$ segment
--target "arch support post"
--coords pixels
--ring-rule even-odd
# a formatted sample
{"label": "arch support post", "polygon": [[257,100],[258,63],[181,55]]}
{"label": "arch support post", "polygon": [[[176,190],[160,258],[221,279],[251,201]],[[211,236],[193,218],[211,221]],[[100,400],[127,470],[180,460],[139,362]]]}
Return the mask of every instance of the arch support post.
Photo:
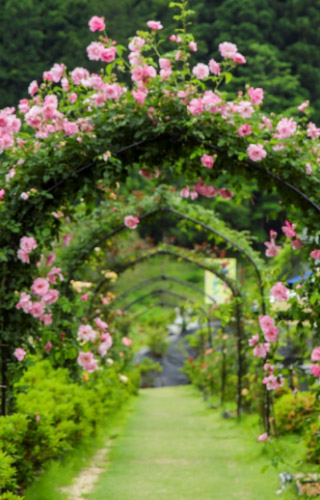
{"label": "arch support post", "polygon": [[237,351],[238,361],[237,384],[237,416],[239,420],[241,419],[242,409],[242,388],[243,366],[243,325],[241,311],[240,297],[236,297],[236,318],[237,340]]}

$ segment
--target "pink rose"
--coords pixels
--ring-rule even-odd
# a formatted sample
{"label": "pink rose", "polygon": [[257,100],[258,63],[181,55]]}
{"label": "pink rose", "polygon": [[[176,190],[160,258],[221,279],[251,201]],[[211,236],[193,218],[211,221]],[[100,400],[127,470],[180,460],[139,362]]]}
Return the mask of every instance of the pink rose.
{"label": "pink rose", "polygon": [[235,44],[228,42],[224,42],[219,44],[219,50],[222,56],[222,57],[232,59],[237,54],[238,50],[237,46]]}
{"label": "pink rose", "polygon": [[204,167],[212,169],[211,168],[213,167],[214,163],[214,159],[211,155],[203,154],[201,158],[201,162]]}
{"label": "pink rose", "polygon": [[27,193],[23,192],[22,194],[21,192],[20,198],[25,201],[28,200],[29,196]]}
{"label": "pink rose", "polygon": [[59,296],[59,291],[54,289],[49,289],[47,293],[43,296],[42,300],[47,304],[52,304],[56,302],[58,300]]}
{"label": "pink rose", "polygon": [[311,250],[310,257],[316,260],[320,260],[320,250],[316,249],[315,248],[312,252]]}
{"label": "pink rose", "polygon": [[50,254],[49,255],[46,262],[46,266],[50,267],[55,261],[56,259],[56,254],[54,253]]}
{"label": "pink rose", "polygon": [[317,347],[313,349],[311,357],[311,360],[314,362],[320,361],[320,347]]}
{"label": "pink rose", "polygon": [[261,144],[250,144],[247,149],[247,151],[249,158],[253,161],[259,161],[263,159],[267,156],[267,153],[263,147],[263,145]]}
{"label": "pink rose", "polygon": [[84,366],[85,364],[89,364],[93,359],[93,353],[89,351],[90,352],[85,352],[81,351],[79,354],[77,359],[78,363],[80,366]]}
{"label": "pink rose", "polygon": [[313,377],[320,377],[320,365],[312,364],[314,365],[311,365],[310,369],[311,373],[315,376]]}
{"label": "pink rose", "polygon": [[248,94],[251,101],[253,105],[259,105],[262,103],[264,95],[263,90],[262,88],[256,88],[250,87],[248,91]]}
{"label": "pink rose", "polygon": [[44,302],[33,302],[30,308],[29,313],[35,318],[39,318],[44,314],[45,304]]}
{"label": "pink rose", "polygon": [[300,105],[299,105],[297,109],[300,111],[304,111],[309,105],[309,101],[307,100],[306,100]]}
{"label": "pink rose", "polygon": [[209,68],[211,73],[215,75],[220,75],[221,71],[221,69],[218,63],[213,59],[212,58],[209,62]]}
{"label": "pink rose", "polygon": [[163,27],[161,23],[162,22],[156,21],[149,21],[146,23],[149,28],[153,30],[159,30],[163,29]]}
{"label": "pink rose", "polygon": [[191,51],[196,52],[197,50],[197,43],[193,41],[192,41],[189,43],[189,47]]}
{"label": "pink rose", "polygon": [[264,433],[260,435],[257,439],[258,442],[263,442],[268,440],[268,434],[266,433]]}
{"label": "pink rose", "polygon": [[47,275],[47,279],[50,284],[56,284],[57,280],[57,278],[58,276],[61,282],[62,280],[63,282],[64,278],[61,272],[61,268],[57,267],[52,267],[50,271],[49,271]]}
{"label": "pink rose", "polygon": [[97,327],[103,331],[105,331],[108,327],[108,323],[105,322],[98,317],[94,319],[94,321]]}
{"label": "pink rose", "polygon": [[256,345],[253,351],[253,355],[260,358],[265,358],[270,349],[270,347],[269,343],[265,343],[263,344],[261,343]]}
{"label": "pink rose", "polygon": [[248,136],[252,134],[252,130],[251,126],[247,123],[245,123],[238,128],[237,133],[240,137],[244,136]]}
{"label": "pink rose", "polygon": [[283,118],[277,125],[276,130],[275,137],[279,139],[283,139],[291,137],[295,132],[297,127],[297,125],[293,118]]}
{"label": "pink rose", "polygon": [[104,30],[106,26],[104,21],[104,17],[93,16],[89,21],[88,25],[89,25],[90,30],[93,32],[98,31],[102,31]]}
{"label": "pink rose", "polygon": [[273,327],[263,332],[265,340],[268,342],[275,342],[277,341],[277,337],[279,333],[279,329],[275,327]]}
{"label": "pink rose", "polygon": [[140,221],[138,217],[130,215],[129,215],[124,218],[124,222],[125,226],[131,229],[135,229],[138,225]]}
{"label": "pink rose", "polygon": [[82,295],[80,296],[82,297],[80,297],[82,301],[87,301],[88,299],[88,294],[86,293]]}
{"label": "pink rose", "polygon": [[26,313],[28,313],[29,312],[32,305],[31,296],[25,292],[21,292],[20,299],[16,306],[17,309],[21,309]]}
{"label": "pink rose", "polygon": [[256,334],[252,336],[248,341],[249,346],[253,347],[254,346],[259,342],[259,334]]}
{"label": "pink rose", "polygon": [[26,351],[22,348],[16,348],[13,354],[14,354],[14,355],[17,359],[19,361],[23,361],[24,358],[26,354]]}
{"label": "pink rose", "polygon": [[44,349],[47,353],[48,352],[52,349],[52,343],[49,341],[48,341],[45,346]]}
{"label": "pink rose", "polygon": [[121,339],[124,346],[129,347],[132,345],[132,340],[126,337],[122,337],[122,339]]}
{"label": "pink rose", "polygon": [[193,69],[192,72],[196,77],[197,78],[202,80],[203,79],[208,77],[209,75],[209,67],[206,65],[202,63],[198,63]]}
{"label": "pink rose", "polygon": [[187,108],[190,113],[195,116],[200,114],[202,113],[204,108],[203,107],[202,99],[200,98],[195,98],[191,100]]}
{"label": "pink rose", "polygon": [[29,253],[34,249],[38,246],[37,245],[36,240],[32,237],[25,237],[27,236],[20,238],[20,247],[24,252]]}
{"label": "pink rose", "polygon": [[41,297],[45,295],[48,292],[49,288],[49,284],[47,280],[43,278],[37,278],[31,287],[31,291],[36,295],[40,296]]}
{"label": "pink rose", "polygon": [[31,82],[28,88],[28,93],[32,96],[34,96],[37,91],[38,87],[38,85],[37,80],[36,82],[35,80]]}
{"label": "pink rose", "polygon": [[24,263],[30,263],[30,261],[29,254],[23,250],[21,249],[19,249],[17,253],[17,257]]}
{"label": "pink rose", "polygon": [[97,332],[89,325],[85,325],[83,324],[79,326],[77,338],[79,339],[77,340],[83,340],[84,342],[93,341],[95,340],[97,336]]}
{"label": "pink rose", "polygon": [[259,318],[259,323],[260,327],[263,332],[268,330],[274,327],[275,326],[274,321],[274,319],[268,315],[260,315]]}
{"label": "pink rose", "polygon": [[0,189],[0,200],[2,200],[3,199],[6,192],[5,189]]}
{"label": "pink rose", "polygon": [[44,314],[39,317],[39,320],[46,326],[52,324],[52,314],[50,313],[46,314]]}
{"label": "pink rose", "polygon": [[184,198],[188,198],[190,194],[190,190],[188,186],[183,188],[182,188],[180,192],[180,196]]}
{"label": "pink rose", "polygon": [[286,237],[290,239],[294,237],[297,237],[297,233],[294,230],[296,225],[294,224],[290,224],[290,223],[287,219],[285,222],[286,226],[282,226],[282,230]]}
{"label": "pink rose", "polygon": [[273,297],[274,297],[275,301],[279,301],[288,300],[289,296],[289,291],[281,282],[277,282],[271,289],[270,292]]}

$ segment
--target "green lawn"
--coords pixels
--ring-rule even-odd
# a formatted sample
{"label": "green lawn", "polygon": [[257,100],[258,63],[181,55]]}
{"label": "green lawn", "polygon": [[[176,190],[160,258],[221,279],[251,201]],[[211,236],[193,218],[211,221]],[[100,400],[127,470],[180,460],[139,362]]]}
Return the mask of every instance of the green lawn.
{"label": "green lawn", "polygon": [[[279,488],[278,472],[291,469],[287,464],[281,464],[279,471],[270,465],[270,454],[265,445],[255,442],[259,430],[255,422],[250,419],[239,425],[236,421],[222,419],[218,410],[214,411],[208,409],[197,391],[189,386],[144,390],[135,403],[135,411],[131,414],[124,434],[115,445],[111,454],[110,466],[101,476],[95,491],[86,497],[91,500],[248,500],[271,500],[279,498],[275,491]],[[294,462],[294,457],[300,446],[290,439],[281,445],[290,463]],[[281,499],[292,500],[297,496],[291,491],[280,497]]]}

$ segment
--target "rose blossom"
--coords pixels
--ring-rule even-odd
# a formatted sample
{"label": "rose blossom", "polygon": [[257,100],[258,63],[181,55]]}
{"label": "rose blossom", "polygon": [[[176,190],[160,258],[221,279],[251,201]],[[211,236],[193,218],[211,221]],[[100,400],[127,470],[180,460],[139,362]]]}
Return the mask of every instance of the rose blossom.
{"label": "rose blossom", "polygon": [[274,297],[275,301],[279,301],[288,300],[289,296],[289,291],[281,282],[277,282],[271,289],[270,292],[273,297]]}
{"label": "rose blossom", "polygon": [[247,149],[247,151],[248,155],[251,160],[256,162],[261,160],[267,156],[267,153],[263,147],[263,145],[261,144],[250,144]]}
{"label": "rose blossom", "polygon": [[297,233],[294,230],[296,225],[294,224],[290,224],[290,223],[287,219],[285,222],[286,226],[282,226],[282,230],[286,237],[290,239],[294,237],[297,237]]}
{"label": "rose blossom", "polygon": [[214,163],[214,159],[211,155],[203,154],[201,158],[201,162],[204,167],[212,169],[211,168],[213,167]]}
{"label": "rose blossom", "polygon": [[192,41],[189,43],[189,47],[191,51],[196,52],[197,50],[197,43],[193,41]]}
{"label": "rose blossom", "polygon": [[314,362],[320,361],[320,346],[315,348],[314,348],[311,355],[311,360]]}
{"label": "rose blossom", "polygon": [[262,103],[264,95],[263,90],[262,88],[256,88],[250,87],[247,93],[248,93],[250,99],[253,105],[259,105]]}
{"label": "rose blossom", "polygon": [[259,343],[261,344],[256,345],[253,351],[253,355],[260,358],[265,358],[270,348],[270,344],[268,343],[263,343],[265,344]]}
{"label": "rose blossom", "polygon": [[193,69],[192,72],[196,77],[197,78],[202,80],[203,79],[208,77],[209,75],[209,67],[206,65],[202,63],[198,63]]}
{"label": "rose blossom", "polygon": [[126,337],[122,337],[122,339],[121,339],[124,346],[129,347],[132,345],[132,340]]}
{"label": "rose blossom", "polygon": [[212,58],[209,62],[209,68],[211,73],[215,75],[219,75],[221,73],[221,69],[218,63],[213,59]]}
{"label": "rose blossom", "polygon": [[44,349],[47,353],[48,352],[52,349],[52,343],[49,341],[48,341],[45,346]]}
{"label": "rose blossom", "polygon": [[42,300],[47,304],[52,304],[56,302],[58,300],[59,296],[59,291],[54,289],[50,289],[43,297]]}
{"label": "rose blossom", "polygon": [[309,105],[309,101],[308,100],[304,100],[306,101],[302,101],[304,102],[296,108],[300,111],[304,111]]}
{"label": "rose blossom", "polygon": [[98,31],[102,31],[104,30],[106,26],[105,27],[104,17],[93,16],[89,21],[88,25],[89,25],[90,30],[93,32]]}
{"label": "rose blossom", "polygon": [[131,229],[135,229],[138,225],[140,221],[138,217],[130,215],[129,215],[124,218],[124,222],[125,226]]}
{"label": "rose blossom", "polygon": [[259,334],[256,334],[252,336],[248,341],[249,346],[251,346],[251,347],[256,345],[259,341]]}
{"label": "rose blossom", "polygon": [[250,125],[251,124],[245,123],[238,128],[237,133],[240,137],[244,136],[248,136],[252,134],[252,129]]}
{"label": "rose blossom", "polygon": [[83,340],[84,342],[93,341],[97,336],[97,332],[89,325],[83,325],[83,324],[79,326],[77,338],[79,339],[77,340]]}
{"label": "rose blossom", "polygon": [[26,351],[24,349],[20,348],[16,348],[13,354],[14,354],[14,355],[17,359],[18,361],[22,361],[24,358],[26,354]]}
{"label": "rose blossom", "polygon": [[316,260],[320,260],[320,250],[316,249],[315,248],[312,252],[311,250],[310,257]]}
{"label": "rose blossom", "polygon": [[38,246],[37,245],[36,240],[32,237],[25,237],[27,236],[20,238],[20,248],[27,253],[29,253],[34,249]]}
{"label": "rose blossom", "polygon": [[260,435],[257,439],[258,442],[263,442],[268,440],[268,434],[266,433],[264,433]]}
{"label": "rose blossom", "polygon": [[310,370],[312,374],[316,377],[320,377],[320,365],[313,364],[312,366],[311,364]]}
{"label": "rose blossom", "polygon": [[32,96],[34,96],[37,91],[38,87],[38,85],[37,80],[36,82],[35,80],[31,82],[28,88],[28,93]]}
{"label": "rose blossom", "polygon": [[235,44],[228,42],[224,42],[219,44],[219,50],[222,56],[223,57],[227,58],[231,58],[231,59],[237,54],[238,50],[237,46]]}
{"label": "rose blossom", "polygon": [[279,139],[283,139],[291,137],[295,132],[297,127],[297,125],[293,118],[282,118],[284,119],[280,120],[278,124],[277,124],[275,137]]}
{"label": "rose blossom", "polygon": [[44,314],[45,304],[44,302],[33,302],[29,310],[29,313],[35,318],[39,318]]}
{"label": "rose blossom", "polygon": [[151,20],[146,23],[149,28],[153,30],[159,30],[163,29],[163,27],[160,21],[153,21]]}
{"label": "rose blossom", "polygon": [[46,314],[42,314],[39,318],[40,321],[46,326],[52,324],[52,314],[50,313]]}
{"label": "rose blossom", "polygon": [[36,295],[40,296],[41,297],[45,295],[48,292],[49,288],[49,284],[47,280],[43,278],[37,278],[31,287],[31,291]]}
{"label": "rose blossom", "polygon": [[108,323],[105,322],[98,317],[94,319],[94,321],[97,327],[103,331],[105,331],[108,327]]}
{"label": "rose blossom", "polygon": [[31,296],[25,292],[21,292],[20,299],[16,306],[17,309],[23,309],[24,312],[27,313],[29,312],[32,305]]}
{"label": "rose blossom", "polygon": [[47,275],[47,279],[50,284],[56,284],[57,280],[57,278],[58,276],[61,282],[62,280],[63,282],[64,278],[61,272],[61,268],[57,267],[52,267],[50,271],[49,271]]}

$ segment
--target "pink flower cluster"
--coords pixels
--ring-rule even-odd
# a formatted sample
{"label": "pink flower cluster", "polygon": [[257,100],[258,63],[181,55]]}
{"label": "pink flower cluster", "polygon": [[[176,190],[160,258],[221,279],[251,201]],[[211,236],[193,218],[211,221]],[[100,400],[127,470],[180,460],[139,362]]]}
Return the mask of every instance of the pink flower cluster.
{"label": "pink flower cluster", "polygon": [[14,134],[19,133],[21,126],[21,121],[14,112],[16,108],[8,107],[0,111],[0,151],[10,149],[15,143],[15,138]]}
{"label": "pink flower cluster", "polygon": [[310,369],[312,374],[316,377],[320,377],[320,346],[315,348],[314,348],[311,355],[311,360],[313,363],[317,363],[318,364],[313,364]]}
{"label": "pink flower cluster", "polygon": [[89,21],[89,27],[92,32],[98,31],[102,31],[104,30],[106,26],[105,25],[104,19],[103,17],[93,16]]}
{"label": "pink flower cluster", "polygon": [[282,139],[290,138],[291,136],[295,134],[297,127],[297,123],[292,119],[294,118],[282,118],[284,119],[280,120],[276,127],[276,129],[275,138]]}
{"label": "pink flower cluster", "polygon": [[[82,324],[79,326],[77,338],[84,344],[89,342],[93,343],[93,346],[97,348],[97,351],[101,357],[105,357],[112,345],[112,338],[110,334],[107,330],[109,325],[98,317],[97,316],[94,320],[96,326],[99,330],[96,330],[91,326],[87,324]],[[98,369],[98,360],[94,358],[92,351],[87,352],[81,351],[78,357],[78,363],[85,371],[92,372]]]}
{"label": "pink flower cluster", "polygon": [[278,255],[279,251],[282,247],[278,245],[277,246],[275,242],[277,235],[277,234],[274,230],[270,230],[270,242],[268,241],[264,242],[264,244],[267,248],[265,255],[268,257],[273,257]]}
{"label": "pink flower cluster", "polygon": [[25,236],[20,239],[20,247],[17,252],[17,255],[20,260],[24,263],[30,263],[30,260],[29,255],[37,246],[36,240],[32,237],[29,237]]}
{"label": "pink flower cluster", "polygon": [[203,96],[191,99],[187,107],[188,111],[195,116],[200,114],[204,112],[214,113],[218,113],[222,111],[219,106],[223,100],[219,96],[212,91],[209,90],[204,92]]}
{"label": "pink flower cluster", "polygon": [[197,198],[198,198],[199,195],[198,195],[197,191],[193,190],[190,191],[190,190],[189,186],[185,186],[187,187],[182,188],[180,192],[180,196],[183,198],[190,198],[193,200]]}
{"label": "pink flower cluster", "polygon": [[[59,296],[59,291],[50,287],[51,284],[56,284],[58,277],[62,282],[63,276],[60,268],[52,267],[45,278],[40,277],[35,279],[31,287],[31,293],[39,300],[33,301],[31,295],[25,292],[21,292],[19,301],[16,306],[17,309],[22,309],[27,314],[29,314],[38,319],[46,326],[52,324],[52,314],[51,310],[47,308],[58,300]],[[52,265],[55,259],[55,255],[51,254],[47,261],[47,265]]]}
{"label": "pink flower cluster", "polygon": [[105,46],[103,43],[99,42],[91,42],[91,43],[87,48],[87,52],[89,60],[107,62],[105,63],[110,63],[114,61],[116,56],[117,51],[115,47],[113,45],[109,46]]}
{"label": "pink flower cluster", "polygon": [[277,337],[279,333],[279,329],[275,327],[274,319],[272,318],[268,315],[260,315],[259,318],[259,324],[264,336],[265,340],[272,343],[277,341]]}
{"label": "pink flower cluster", "polygon": [[320,260],[320,251],[319,249],[315,249],[310,252],[310,257],[314,259],[315,260]]}
{"label": "pink flower cluster", "polygon": [[229,199],[233,197],[234,195],[229,189],[225,188],[221,188],[219,189],[212,185],[210,185],[204,184],[203,179],[199,178],[198,182],[194,187],[193,189],[199,194],[205,197],[210,198],[220,195],[223,199]]}
{"label": "pink flower cluster", "polygon": [[241,64],[245,64],[246,60],[243,55],[239,53],[236,44],[235,44],[228,42],[224,42],[219,44],[219,50],[221,54],[221,56],[227,59],[231,59],[234,62]]}

